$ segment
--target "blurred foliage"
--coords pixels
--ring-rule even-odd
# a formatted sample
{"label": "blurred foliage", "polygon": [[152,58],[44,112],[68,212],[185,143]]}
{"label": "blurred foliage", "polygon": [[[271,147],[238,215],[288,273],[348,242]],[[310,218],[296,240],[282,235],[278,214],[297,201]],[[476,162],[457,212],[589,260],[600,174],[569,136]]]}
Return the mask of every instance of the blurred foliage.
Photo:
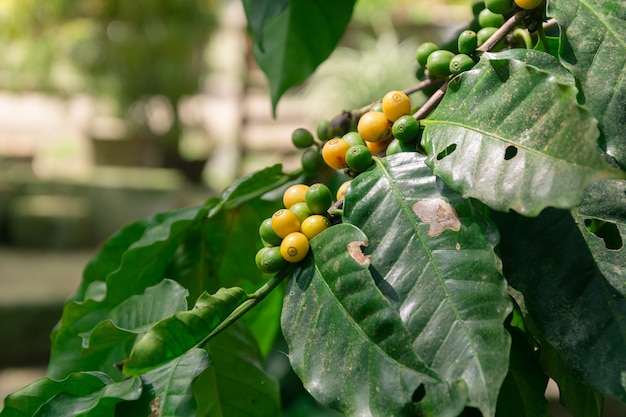
{"label": "blurred foliage", "polygon": [[12,90],[34,90],[67,94],[81,92],[111,97],[124,109],[145,96],[163,95],[174,103],[183,95],[197,92],[203,69],[202,52],[215,23],[213,0],[185,0],[173,2],[166,0],[52,0],[45,2],[34,0],[6,0],[0,3],[0,37],[3,59],[0,65],[0,87]]}

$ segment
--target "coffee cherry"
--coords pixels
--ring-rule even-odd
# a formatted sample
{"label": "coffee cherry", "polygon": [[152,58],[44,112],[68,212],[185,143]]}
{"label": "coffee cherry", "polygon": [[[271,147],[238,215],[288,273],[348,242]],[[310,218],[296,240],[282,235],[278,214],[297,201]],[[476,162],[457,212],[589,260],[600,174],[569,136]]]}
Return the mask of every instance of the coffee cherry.
{"label": "coffee cherry", "polygon": [[[478,46],[480,46],[490,38],[498,29],[494,27],[487,27],[481,29],[477,32]],[[492,51],[497,51],[501,50],[504,46],[504,39],[500,40],[492,49]]]}
{"label": "coffee cherry", "polygon": [[299,231],[300,227],[300,222],[296,214],[288,209],[280,209],[273,214],[271,218],[272,222],[272,228],[277,235],[282,238],[286,237],[290,233]]}
{"label": "coffee cherry", "polygon": [[313,214],[325,214],[332,204],[333,200],[331,191],[325,184],[317,183],[310,186],[306,193],[305,198],[306,203],[310,209]]}
{"label": "coffee cherry", "polygon": [[362,172],[368,169],[372,164],[372,155],[369,149],[364,145],[359,145],[350,147],[346,154],[346,162],[348,167],[352,170],[356,172]]}
{"label": "coffee cherry", "polygon": [[286,265],[286,260],[282,255],[279,246],[273,246],[271,247],[265,247],[260,249],[255,256],[255,260],[257,267],[261,272],[266,273],[276,273]]}
{"label": "coffee cherry", "polygon": [[412,141],[408,142],[402,142],[394,138],[390,143],[386,150],[386,154],[387,156],[403,152],[417,152],[416,142]]}
{"label": "coffee cherry", "polygon": [[469,30],[464,30],[459,36],[457,41],[459,53],[466,54],[468,55],[474,52],[477,47],[478,43],[477,36],[476,32]]}
{"label": "coffee cherry", "polygon": [[326,229],[331,226],[329,219],[324,216],[320,215],[313,215],[304,220],[304,221],[301,225],[301,231],[309,240]]}
{"label": "coffee cherry", "polygon": [[431,53],[440,49],[438,46],[432,42],[426,42],[419,45],[416,51],[416,59],[420,66],[424,68],[427,64],[427,60]]}
{"label": "coffee cherry", "polygon": [[361,136],[356,132],[347,132],[342,138],[352,146],[362,145],[365,146],[365,142]]}
{"label": "coffee cherry", "polygon": [[504,16],[500,14],[493,13],[493,12],[486,8],[479,13],[478,18],[479,23],[481,27],[499,27],[503,25],[505,21]]}
{"label": "coffee cherry", "polygon": [[334,138],[325,143],[322,149],[322,156],[326,164],[330,167],[334,169],[342,169],[346,167],[345,155],[350,146],[348,142],[340,138]]}
{"label": "coffee cherry", "polygon": [[450,75],[449,65],[450,61],[454,56],[455,54],[449,51],[445,50],[437,50],[431,54],[428,58],[426,66],[431,76],[436,77],[446,77]]}
{"label": "coffee cherry", "polygon": [[261,224],[259,228],[259,235],[261,239],[266,246],[274,246],[279,245],[282,240],[282,238],[277,235],[274,231],[272,225],[272,219],[267,217]]}
{"label": "coffee cherry", "polygon": [[360,117],[357,127],[357,131],[364,140],[370,142],[381,142],[391,138],[391,125],[384,113],[368,111]]}
{"label": "coffee cherry", "polygon": [[375,103],[370,107],[369,111],[375,111],[382,112],[383,110],[382,105],[382,101],[381,103],[380,101]]}
{"label": "coffee cherry", "polygon": [[316,172],[319,168],[323,166],[324,162],[321,152],[317,147],[313,147],[305,150],[301,157],[301,164],[303,169],[308,172]]}
{"label": "coffee cherry", "polygon": [[291,139],[293,144],[296,148],[303,149],[308,148],[314,144],[314,138],[312,133],[308,129],[302,128],[296,128],[292,133]]}
{"label": "coffee cherry", "polygon": [[348,180],[343,183],[340,186],[337,191],[336,195],[336,199],[339,200],[345,195],[352,181],[353,180]]}
{"label": "coffee cherry", "polygon": [[372,155],[378,155],[382,153],[387,147],[390,141],[390,139],[385,141],[379,142],[366,142],[366,146],[370,151]]}
{"label": "coffee cherry", "polygon": [[305,194],[309,187],[304,184],[296,184],[289,187],[284,191],[283,196],[283,204],[285,208],[289,208],[296,203],[305,201]]}
{"label": "coffee cherry", "polygon": [[288,209],[298,216],[297,217],[301,224],[306,218],[307,218],[313,214],[310,209],[306,203],[306,202],[302,201],[294,204]]}
{"label": "coffee cherry", "polygon": [[318,122],[316,129],[317,136],[320,141],[324,142],[332,138],[330,135],[330,121],[328,120],[323,120]]}
{"label": "coffee cherry", "polygon": [[486,8],[495,13],[504,15],[510,13],[513,9],[513,0],[485,0],[485,4]]}
{"label": "coffee cherry", "polygon": [[286,236],[281,243],[280,248],[280,252],[283,258],[288,262],[294,263],[302,260],[307,254],[309,250],[309,242],[306,236],[300,232],[293,232]]}
{"label": "coffee cherry", "polygon": [[404,92],[395,90],[386,93],[382,100],[382,104],[383,112],[389,121],[393,122],[403,115],[411,114],[411,103],[409,97]]}
{"label": "coffee cherry", "polygon": [[474,66],[474,62],[472,58],[465,54],[456,54],[450,62],[450,69],[451,73],[455,75],[468,70]]}
{"label": "coffee cherry", "polygon": [[392,128],[392,132],[394,137],[400,141],[405,142],[410,141],[416,138],[419,133],[420,129],[420,124],[416,119],[409,115],[406,115],[401,117],[393,123]]}
{"label": "coffee cherry", "polygon": [[543,0],[514,0],[516,5],[521,8],[527,10],[531,10],[537,8],[539,5],[543,3]]}

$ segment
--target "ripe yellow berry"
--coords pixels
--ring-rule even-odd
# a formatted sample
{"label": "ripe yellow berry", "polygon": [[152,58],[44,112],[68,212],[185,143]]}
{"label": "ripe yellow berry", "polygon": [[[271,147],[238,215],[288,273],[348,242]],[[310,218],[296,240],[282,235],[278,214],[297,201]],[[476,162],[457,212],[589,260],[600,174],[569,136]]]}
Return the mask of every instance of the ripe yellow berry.
{"label": "ripe yellow berry", "polygon": [[411,103],[409,97],[402,91],[393,90],[383,96],[382,103],[383,112],[389,121],[393,122],[402,116],[410,114],[411,110]]}
{"label": "ripe yellow berry", "polygon": [[523,9],[528,10],[534,9],[538,7],[543,1],[544,0],[514,0],[516,5]]}
{"label": "ripe yellow berry", "polygon": [[357,126],[357,130],[360,136],[367,142],[383,142],[387,140],[392,136],[391,127],[391,123],[384,112],[369,111],[364,114],[360,118]]}
{"label": "ripe yellow berry", "polygon": [[295,204],[299,202],[305,201],[305,194],[309,187],[304,184],[296,184],[287,188],[283,194],[283,203],[285,208],[289,208]]}
{"label": "ripe yellow berry", "polygon": [[277,235],[282,238],[293,232],[298,232],[300,228],[300,222],[296,214],[288,209],[280,209],[273,214],[271,218],[272,224],[272,228]]}
{"label": "ripe yellow berry", "polygon": [[336,199],[339,200],[345,195],[352,181],[353,180],[348,180],[341,184],[341,185],[338,189],[336,195]]}
{"label": "ripe yellow berry", "polygon": [[322,149],[322,156],[327,165],[332,168],[337,170],[342,169],[346,167],[345,155],[347,151],[350,147],[349,143],[343,139],[339,138],[335,138],[325,143]]}
{"label": "ripe yellow berry", "polygon": [[303,233],[298,232],[294,232],[287,235],[281,243],[280,248],[281,254],[285,260],[292,263],[301,261],[307,254],[309,250],[309,242],[307,238]]}
{"label": "ripe yellow berry", "polygon": [[329,219],[324,216],[320,215],[312,215],[303,221],[301,225],[301,231],[309,240],[326,229],[331,226]]}

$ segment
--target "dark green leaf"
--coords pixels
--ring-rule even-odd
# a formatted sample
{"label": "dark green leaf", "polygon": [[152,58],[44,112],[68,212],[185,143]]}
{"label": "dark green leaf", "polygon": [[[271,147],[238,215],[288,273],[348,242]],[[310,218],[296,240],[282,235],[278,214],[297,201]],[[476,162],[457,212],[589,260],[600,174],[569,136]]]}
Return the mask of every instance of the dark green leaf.
{"label": "dark green leaf", "polygon": [[[289,0],[287,7],[283,4],[272,11],[271,16],[263,16],[260,29],[259,18],[248,13],[258,10],[246,7],[248,21],[254,24],[253,52],[256,60],[268,79],[274,113],[280,98],[288,89],[305,81],[335,48],[350,21],[355,0],[339,0],[331,4],[320,0],[301,1]],[[262,0],[259,9],[272,1]]]}
{"label": "dark green leaf", "polygon": [[113,382],[108,375],[97,372],[73,373],[63,380],[57,381],[45,377],[38,380],[10,395],[5,399],[5,406],[0,415],[4,417],[28,417],[43,416],[47,417],[88,416],[95,417],[114,416],[116,404],[122,401],[136,400],[140,396],[142,389],[141,382],[137,377],[119,382]]}
{"label": "dark green leaf", "polygon": [[80,335],[90,331],[99,323],[110,318],[111,311],[128,298],[143,293],[146,288],[156,285],[164,278],[163,272],[177,249],[180,240],[194,227],[198,227],[209,207],[191,207],[162,214],[133,223],[119,231],[114,237],[105,244],[99,253],[85,269],[84,278],[85,285],[79,289],[73,299],[65,305],[63,315],[52,336],[51,358],[47,372],[50,377],[62,378],[73,372],[85,370],[98,370],[119,378],[123,377],[113,365],[127,358],[130,351],[130,345],[119,345],[114,349],[106,349],[92,355],[81,356],[82,345]]}
{"label": "dark green leaf", "polygon": [[[602,240],[587,230],[584,219],[591,215],[617,222],[624,238],[624,225],[619,219],[623,219],[626,208],[623,182],[609,180],[606,185],[613,192],[602,194],[607,200],[597,199],[599,189],[594,186],[583,202],[583,213],[547,209],[536,218],[527,218],[514,214],[493,213],[502,233],[500,249],[505,275],[509,283],[523,294],[525,306],[539,336],[555,349],[568,372],[596,390],[626,402],[626,391],[622,385],[622,378],[626,370],[626,332],[623,321],[626,316],[626,294],[624,280],[626,273],[626,257],[623,249],[611,250],[603,246]],[[615,208],[622,214],[606,215]],[[614,204],[622,200],[621,207]]]}
{"label": "dark green leaf", "polygon": [[197,404],[192,391],[192,382],[209,367],[210,361],[207,352],[202,349],[193,349],[164,365],[141,376],[142,381],[145,387],[150,389],[153,399],[150,405],[159,412],[154,414],[163,417],[197,417]]}
{"label": "dark green leaf", "polygon": [[370,270],[382,292],[392,300],[412,338],[412,348],[449,383],[462,378],[469,388],[470,404],[480,409],[485,416],[494,412],[498,390],[507,372],[510,338],[503,325],[510,308],[505,281],[499,270],[499,261],[492,250],[498,236],[495,228],[482,214],[482,204],[463,199],[457,194],[445,188],[424,163],[424,157],[415,153],[403,153],[377,161],[376,168],[356,177],[344,202],[344,220],[360,227],[367,236],[371,258]]}
{"label": "dark green leaf", "polygon": [[193,385],[193,391],[198,403],[198,417],[274,417],[280,415],[279,384],[265,373],[263,367],[263,357],[256,342],[255,337],[244,327],[236,323],[212,339],[208,345],[207,350],[212,361],[212,366],[199,376]]}
{"label": "dark green leaf", "polygon": [[222,288],[212,296],[204,292],[197,301],[192,310],[178,312],[172,316],[157,323],[136,343],[129,358],[124,364],[123,371],[125,375],[132,376],[139,375],[164,364],[186,352],[205,338],[242,303],[247,299],[247,293],[238,287]]}
{"label": "dark green leaf", "polygon": [[[464,384],[447,386],[440,382],[440,376],[426,366],[416,352],[411,349],[411,336],[405,327],[393,300],[380,290],[368,269],[369,261],[360,251],[360,246],[365,244],[366,236],[353,225],[341,224],[330,228],[310,241],[315,260],[309,258],[297,268],[288,285],[281,321],[284,335],[288,343],[291,364],[309,392],[319,401],[350,416],[371,415],[414,415],[418,409],[425,415],[438,415],[455,416],[463,409],[467,397]],[[413,403],[422,400],[420,404]]]}
{"label": "dark green leaf", "polygon": [[[575,88],[558,82],[548,65],[547,71],[539,70],[535,59],[530,66],[520,60],[509,58],[501,59],[498,54],[484,54],[474,69],[463,74],[458,81],[451,82],[444,98],[435,111],[423,123],[425,127],[423,145],[429,153],[428,164],[452,187],[467,197],[475,197],[497,210],[513,210],[526,215],[536,215],[547,206],[570,208],[576,206],[582,199],[585,186],[600,179],[624,176],[622,172],[612,169],[603,161],[596,144],[598,133],[595,119],[587,110],[577,104]],[[527,50],[521,57],[529,55]]]}
{"label": "dark green leaf", "polygon": [[624,76],[626,69],[626,15],[623,0],[550,0],[548,4],[548,14],[557,20],[561,29],[561,41],[560,56],[563,63],[574,75],[580,84],[581,91],[580,100],[598,119],[607,152],[616,159],[622,167],[626,167],[626,143],[623,132],[626,121],[626,80]]}
{"label": "dark green leaf", "polygon": [[248,24],[252,32],[252,36],[262,52],[263,50],[263,30],[264,26],[286,9],[289,5],[289,0],[242,0],[243,4],[246,16],[247,16]]}

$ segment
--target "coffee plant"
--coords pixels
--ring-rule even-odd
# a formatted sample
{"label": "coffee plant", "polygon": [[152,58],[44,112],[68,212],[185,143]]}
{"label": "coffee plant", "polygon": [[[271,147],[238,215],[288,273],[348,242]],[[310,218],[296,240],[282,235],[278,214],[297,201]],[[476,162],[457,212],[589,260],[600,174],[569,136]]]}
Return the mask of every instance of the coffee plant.
{"label": "coffee plant", "polygon": [[[86,267],[81,285],[69,299],[51,337],[52,348],[47,376],[6,397],[1,416],[277,416],[282,412],[278,381],[264,370],[264,361],[279,335],[284,336],[292,369],[315,400],[348,416],[548,416],[545,390],[550,377],[559,385],[561,402],[576,416],[601,416],[607,396],[626,404],[626,141],[623,134],[626,123],[626,10],[621,0],[495,0],[474,4],[474,19],[446,46],[425,41],[416,52],[416,86],[392,91],[358,109],[336,109],[336,118],[320,121],[316,133],[300,127],[291,138],[302,154],[302,169],[286,173],[279,164],[247,175],[204,204],[161,214],[127,225],[108,240]],[[255,57],[269,79],[273,108],[285,91],[305,80],[335,48],[351,18],[354,1],[298,1],[244,0]],[[414,107],[418,92],[429,99]]]}

